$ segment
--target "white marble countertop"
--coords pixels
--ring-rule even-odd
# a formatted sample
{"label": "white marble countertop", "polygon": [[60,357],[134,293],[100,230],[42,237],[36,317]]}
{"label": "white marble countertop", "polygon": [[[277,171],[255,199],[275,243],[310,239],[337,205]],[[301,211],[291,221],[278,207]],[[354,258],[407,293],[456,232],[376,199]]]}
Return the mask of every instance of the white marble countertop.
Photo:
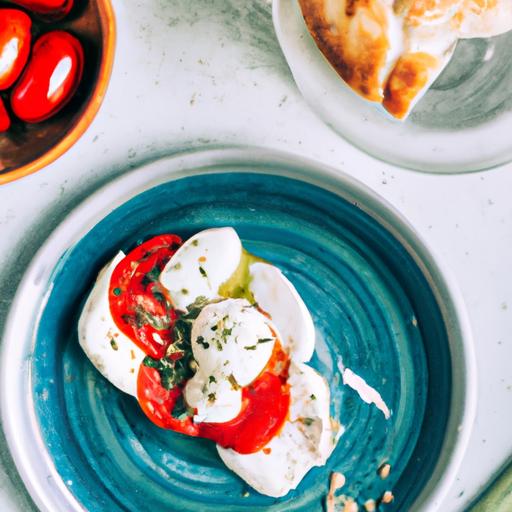
{"label": "white marble countertop", "polygon": [[[512,207],[512,165],[485,172],[455,176],[435,176],[397,169],[368,157],[338,137],[315,117],[299,94],[274,36],[269,4],[261,0],[151,0],[126,2],[114,0],[118,26],[118,40],[113,75],[105,102],[89,130],[68,153],[42,171],[0,188],[0,329],[3,325],[15,289],[33,254],[66,213],[100,185],[150,159],[185,148],[227,144],[249,144],[281,149],[316,158],[358,178],[395,205],[453,270],[466,299],[474,333],[479,375],[479,400],[477,418],[470,444],[457,478],[443,506],[443,512],[460,511],[512,452],[512,372],[509,365],[512,360]],[[0,440],[0,510],[30,510],[34,508],[16,472],[2,436]]]}

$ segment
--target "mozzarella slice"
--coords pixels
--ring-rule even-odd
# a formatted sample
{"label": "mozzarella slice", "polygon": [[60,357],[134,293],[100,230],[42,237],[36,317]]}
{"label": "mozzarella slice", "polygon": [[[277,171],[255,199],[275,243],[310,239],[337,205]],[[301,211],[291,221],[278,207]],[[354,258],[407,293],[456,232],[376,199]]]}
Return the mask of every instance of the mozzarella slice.
{"label": "mozzarella slice", "polygon": [[[199,367],[194,377],[187,383],[185,390],[185,398],[188,404],[198,409],[195,421],[224,422],[237,416],[241,408],[241,393],[239,388],[249,385],[262,371],[271,357],[276,337],[269,320],[245,299],[229,299],[206,305],[192,325],[191,344],[194,357]],[[227,390],[226,396],[221,394]]]}
{"label": "mozzarella slice", "polygon": [[270,315],[273,323],[278,329],[282,346],[294,361],[301,362],[306,362],[310,360],[313,354],[315,346],[315,333],[313,321],[308,309],[293,285],[278,268],[270,264],[257,262],[249,266],[250,278],[249,288],[259,306],[263,310]]}
{"label": "mozzarella slice", "polygon": [[512,30],[512,0],[464,0],[461,8],[455,19],[459,24],[459,38],[487,38],[499,35]]}
{"label": "mozzarella slice", "polygon": [[211,299],[218,297],[219,287],[228,280],[238,267],[242,253],[241,241],[233,228],[226,227],[205,230],[198,233],[186,241],[173,256],[163,270],[160,276],[160,283],[167,288],[176,308],[183,311],[199,296]]}
{"label": "mozzarella slice", "polygon": [[199,371],[187,384],[185,388],[185,397],[188,404],[192,407],[197,409],[197,413],[193,417],[195,423],[205,422],[220,423],[229,421],[236,417],[241,412],[242,398],[242,392],[240,387],[235,388],[229,380],[223,376],[219,377],[208,376]]}
{"label": "mozzarella slice", "polygon": [[225,464],[251,486],[261,493],[273,497],[281,497],[296,488],[312,467],[324,465],[336,445],[337,436],[332,427],[329,414],[330,400],[329,388],[325,380],[315,370],[304,364],[291,362],[289,373],[289,379],[291,398],[290,417],[285,423],[280,433],[272,439],[264,449],[252,454],[240,454],[231,449],[227,449],[217,446],[218,453]]}
{"label": "mozzarella slice", "polygon": [[144,352],[117,328],[110,312],[108,293],[111,276],[116,266],[125,256],[123,252],[119,252],[113,260],[102,269],[98,276],[95,284],[83,308],[78,325],[78,331],[79,343],[89,359],[101,374],[120,390],[133,396],[137,397],[137,376],[140,365],[145,356]]}

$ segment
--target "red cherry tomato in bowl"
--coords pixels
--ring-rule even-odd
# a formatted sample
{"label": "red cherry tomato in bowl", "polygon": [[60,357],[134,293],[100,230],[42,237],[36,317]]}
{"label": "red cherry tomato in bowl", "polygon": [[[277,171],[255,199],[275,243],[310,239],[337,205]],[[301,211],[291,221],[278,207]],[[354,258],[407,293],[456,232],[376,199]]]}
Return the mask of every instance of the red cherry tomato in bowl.
{"label": "red cherry tomato in bowl", "polygon": [[68,14],[73,6],[74,2],[73,0],[11,0],[11,2],[23,7],[24,7],[32,12],[43,16],[48,19],[55,20],[61,19]]}
{"label": "red cherry tomato in bowl", "polygon": [[3,102],[2,98],[0,98],[0,133],[8,130],[11,124],[10,118],[8,113]]}
{"label": "red cherry tomato in bowl", "polygon": [[0,90],[8,89],[14,83],[21,73],[27,61],[30,52],[31,34],[31,21],[28,15],[21,11],[16,9],[0,9]]}
{"label": "red cherry tomato in bowl", "polygon": [[57,30],[43,35],[36,42],[33,48],[32,55],[26,68],[11,94],[11,106],[15,115],[25,122],[34,123],[46,120],[61,110],[74,94],[82,77],[84,57],[81,42],[68,32]]}

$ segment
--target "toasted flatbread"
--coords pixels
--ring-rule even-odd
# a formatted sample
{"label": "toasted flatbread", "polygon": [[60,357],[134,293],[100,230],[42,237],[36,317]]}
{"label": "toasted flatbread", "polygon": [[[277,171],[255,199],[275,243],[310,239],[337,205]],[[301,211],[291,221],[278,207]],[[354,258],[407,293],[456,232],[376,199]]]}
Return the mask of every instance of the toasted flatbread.
{"label": "toasted flatbread", "polygon": [[350,87],[367,100],[381,103],[390,114],[399,119],[405,119],[419,100],[446,66],[452,57],[457,38],[490,37],[512,29],[512,0],[298,0],[309,31],[324,55],[337,72]]}
{"label": "toasted flatbread", "polygon": [[392,0],[299,0],[303,15],[309,30],[321,51],[337,72],[349,86],[367,100],[381,102],[383,97],[383,85],[389,69],[391,43],[389,35],[390,26],[393,22],[393,11]]}

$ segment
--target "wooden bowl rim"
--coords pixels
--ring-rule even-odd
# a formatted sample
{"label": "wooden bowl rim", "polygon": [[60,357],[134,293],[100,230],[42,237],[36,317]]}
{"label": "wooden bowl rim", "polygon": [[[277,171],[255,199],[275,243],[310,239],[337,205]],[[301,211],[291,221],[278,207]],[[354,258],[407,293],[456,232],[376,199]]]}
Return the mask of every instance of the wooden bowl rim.
{"label": "wooden bowl rim", "polygon": [[116,28],[114,11],[110,0],[98,0],[103,41],[102,57],[97,80],[84,111],[69,133],[64,136],[59,142],[38,158],[26,164],[0,175],[0,185],[19,179],[35,172],[50,164],[66,152],[83,134],[89,126],[96,115],[105,96],[111,74],[114,58],[116,35]]}

